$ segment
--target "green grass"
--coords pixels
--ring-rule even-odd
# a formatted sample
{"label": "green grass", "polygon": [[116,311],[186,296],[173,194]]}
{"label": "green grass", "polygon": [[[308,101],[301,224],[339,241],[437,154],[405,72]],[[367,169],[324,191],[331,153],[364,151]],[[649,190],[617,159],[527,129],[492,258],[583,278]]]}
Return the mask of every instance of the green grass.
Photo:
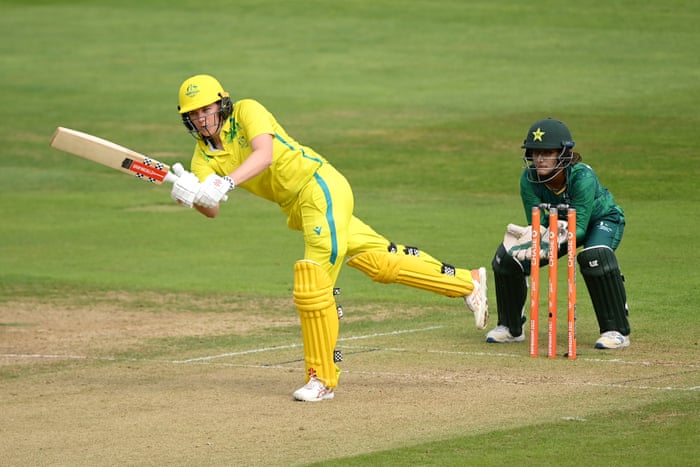
{"label": "green grass", "polygon": [[649,404],[634,411],[614,412],[598,417],[558,420],[515,429],[505,429],[496,434],[492,433],[468,436],[413,446],[404,449],[375,453],[349,458],[309,464],[315,466],[331,465],[354,466],[377,465],[433,465],[437,466],[490,465],[548,465],[577,466],[583,463],[590,465],[627,465],[644,466],[667,465],[692,465],[692,453],[698,451],[691,433],[700,429],[700,405],[694,394],[670,398],[663,402]]}
{"label": "green grass", "polygon": [[[634,339],[657,340],[660,346],[698,346],[697,250],[698,210],[700,99],[700,5],[691,0],[540,2],[498,1],[293,1],[249,0],[234,2],[101,1],[0,1],[4,39],[0,45],[3,94],[0,115],[0,300],[53,296],[81,290],[170,291],[260,297],[289,297],[292,263],[302,255],[301,237],[287,229],[279,208],[236,191],[215,222],[171,205],[167,188],[150,186],[49,148],[47,143],[56,125],[94,133],[169,162],[189,160],[192,143],[176,113],[177,87],[188,74],[214,73],[235,97],[255,97],[265,104],[296,138],[320,151],[347,175],[356,192],[356,213],[394,241],[419,245],[443,260],[465,266],[488,265],[506,224],[524,220],[517,193],[522,141],[532,120],[552,115],[569,123],[580,151],[627,212],[628,227],[618,256],[627,280]],[[532,465],[551,458],[564,465],[563,449],[581,464],[598,465],[622,455],[620,463],[684,465],[698,447],[688,441],[699,431],[697,397],[692,393],[645,406],[644,413],[612,413],[581,423],[556,421],[525,429],[508,429],[342,460],[340,464],[494,464],[510,460]],[[356,302],[432,303],[434,296],[373,284],[355,270],[344,270],[338,283]],[[584,293],[580,313],[591,313]]]}

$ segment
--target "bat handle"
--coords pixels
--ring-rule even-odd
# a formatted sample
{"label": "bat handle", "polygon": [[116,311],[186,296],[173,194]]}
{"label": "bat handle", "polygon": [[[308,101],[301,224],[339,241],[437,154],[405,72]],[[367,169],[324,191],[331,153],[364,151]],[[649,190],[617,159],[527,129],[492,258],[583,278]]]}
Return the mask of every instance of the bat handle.
{"label": "bat handle", "polygon": [[174,184],[179,178],[178,176],[171,172],[168,172],[163,180]]}
{"label": "bat handle", "polygon": [[[163,180],[172,183],[176,183],[179,178],[177,175],[171,172],[168,172]],[[227,201],[229,196],[225,195],[224,195],[222,199],[222,201]]]}

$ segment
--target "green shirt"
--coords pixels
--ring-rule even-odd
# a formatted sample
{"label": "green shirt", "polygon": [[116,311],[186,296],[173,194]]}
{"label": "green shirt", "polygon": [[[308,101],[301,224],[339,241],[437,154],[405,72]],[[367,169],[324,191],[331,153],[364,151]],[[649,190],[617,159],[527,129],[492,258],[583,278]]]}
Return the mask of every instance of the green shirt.
{"label": "green shirt", "polygon": [[[590,227],[603,220],[618,222],[624,219],[624,212],[616,203],[613,196],[600,182],[594,171],[589,165],[580,162],[568,167],[567,184],[564,190],[557,194],[552,191],[543,183],[535,183],[528,180],[527,171],[532,169],[527,167],[521,175],[520,184],[520,193],[528,225],[532,222],[532,207],[544,203],[555,205],[560,204],[567,204],[576,210],[576,232],[577,242],[583,242]],[[543,216],[542,225],[548,226],[548,216]]]}

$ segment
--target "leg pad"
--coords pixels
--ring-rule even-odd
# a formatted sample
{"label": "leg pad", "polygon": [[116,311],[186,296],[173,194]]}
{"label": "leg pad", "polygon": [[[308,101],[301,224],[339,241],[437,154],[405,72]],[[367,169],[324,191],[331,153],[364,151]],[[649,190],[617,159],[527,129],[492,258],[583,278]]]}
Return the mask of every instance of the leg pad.
{"label": "leg pad", "polygon": [[338,374],[334,360],[334,351],[338,336],[338,314],[333,294],[333,285],[329,275],[317,263],[307,260],[302,260],[295,263],[294,272],[294,301],[297,308],[301,323],[307,381],[312,376],[322,381],[327,387],[332,388],[337,386]]}
{"label": "leg pad", "polygon": [[420,289],[434,292],[449,297],[463,297],[469,295],[472,291],[473,287],[472,283],[454,275],[442,274],[438,268],[423,260],[420,256],[406,255],[400,252],[367,251],[354,256],[347,261],[348,265],[360,270],[376,282],[385,283],[397,283]]}
{"label": "leg pad", "polygon": [[630,327],[627,317],[627,306],[624,282],[613,250],[606,246],[594,246],[583,250],[578,255],[578,262],[588,290],[596,315],[599,325],[601,334],[608,331],[617,331],[627,337],[630,333]]}
{"label": "leg pad", "polygon": [[498,319],[498,324],[508,327],[512,336],[516,337],[521,335],[524,321],[523,308],[527,299],[527,286],[523,267],[519,261],[511,256],[506,251],[502,243],[497,250],[492,262],[492,267],[494,274],[496,292]]}

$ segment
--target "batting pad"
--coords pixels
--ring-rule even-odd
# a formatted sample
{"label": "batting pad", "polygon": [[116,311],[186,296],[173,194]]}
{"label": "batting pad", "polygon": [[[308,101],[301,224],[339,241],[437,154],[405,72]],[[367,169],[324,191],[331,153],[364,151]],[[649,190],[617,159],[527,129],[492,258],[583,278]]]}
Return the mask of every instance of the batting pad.
{"label": "batting pad", "polygon": [[294,272],[294,301],[300,317],[305,359],[306,377],[307,382],[312,374],[330,388],[336,387],[338,382],[338,374],[334,360],[334,349],[337,341],[339,329],[338,314],[333,294],[333,286],[330,276],[318,263],[308,260],[300,260],[295,263]]}
{"label": "batting pad", "polygon": [[395,253],[378,251],[367,251],[354,256],[347,261],[348,265],[361,271],[377,282],[384,283],[397,283],[420,289],[434,292],[447,297],[463,297],[469,295],[473,289],[473,283],[469,280],[465,280],[457,276],[443,274],[432,265],[425,261],[419,256],[405,255]]}

